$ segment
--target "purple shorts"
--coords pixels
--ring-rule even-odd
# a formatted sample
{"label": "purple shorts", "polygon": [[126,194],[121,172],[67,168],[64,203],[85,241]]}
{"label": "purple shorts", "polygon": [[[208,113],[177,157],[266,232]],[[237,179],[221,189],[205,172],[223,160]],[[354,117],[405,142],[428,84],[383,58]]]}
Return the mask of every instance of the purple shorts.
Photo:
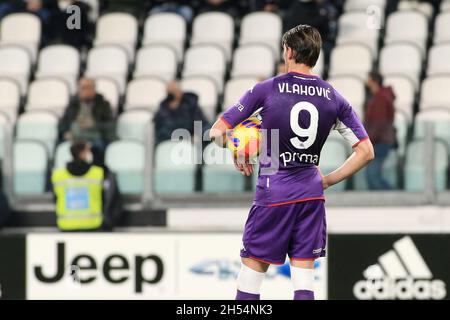
{"label": "purple shorts", "polygon": [[325,256],[326,238],[326,222],[324,200],[312,200],[308,201],[270,207],[253,205],[250,211],[245,227],[243,238],[243,247],[241,250],[241,257],[250,258],[272,264],[284,264],[286,259],[286,253],[292,260],[313,259]]}

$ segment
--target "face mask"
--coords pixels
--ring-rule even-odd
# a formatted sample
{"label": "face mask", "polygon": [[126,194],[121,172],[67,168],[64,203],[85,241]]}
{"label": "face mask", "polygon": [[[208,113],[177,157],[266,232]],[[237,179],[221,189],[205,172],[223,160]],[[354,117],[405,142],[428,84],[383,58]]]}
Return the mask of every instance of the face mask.
{"label": "face mask", "polygon": [[91,164],[93,161],[93,156],[92,152],[90,152],[86,155],[86,159],[85,161],[89,164]]}

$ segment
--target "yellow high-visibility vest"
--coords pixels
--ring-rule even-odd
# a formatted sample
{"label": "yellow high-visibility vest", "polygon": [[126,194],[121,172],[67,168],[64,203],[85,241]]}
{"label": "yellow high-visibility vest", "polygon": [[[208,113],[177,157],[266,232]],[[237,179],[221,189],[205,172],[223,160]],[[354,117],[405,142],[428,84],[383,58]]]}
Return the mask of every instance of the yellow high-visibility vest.
{"label": "yellow high-visibility vest", "polygon": [[104,170],[97,166],[92,166],[84,176],[72,176],[67,169],[56,169],[52,174],[52,182],[56,198],[56,205],[57,225],[62,230],[87,230],[99,228],[103,224],[102,205],[102,186],[104,178]]}

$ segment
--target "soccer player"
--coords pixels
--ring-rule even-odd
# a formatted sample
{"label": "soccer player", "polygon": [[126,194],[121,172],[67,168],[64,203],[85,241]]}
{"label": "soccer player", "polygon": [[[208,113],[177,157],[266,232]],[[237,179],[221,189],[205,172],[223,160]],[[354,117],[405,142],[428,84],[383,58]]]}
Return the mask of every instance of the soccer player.
{"label": "soccer player", "polygon": [[[237,282],[237,300],[259,300],[260,290],[266,272],[270,264],[284,264],[287,253],[290,258],[291,277],[294,290],[294,300],[314,300],[313,277],[314,259],[325,256],[326,238],[326,227],[323,189],[338,183],[354,174],[374,158],[373,147],[363,126],[349,103],[329,84],[313,74],[311,70],[315,65],[322,45],[321,36],[315,28],[307,25],[300,25],[284,33],[282,40],[286,73],[257,84],[246,92],[236,104],[228,109],[216,122],[210,132],[210,137],[224,147],[226,131],[233,128],[260,109],[259,113],[262,118],[262,129],[268,131],[267,146],[260,156],[260,167],[256,194],[245,227],[241,252],[242,263]],[[332,128],[336,130],[353,146],[353,153],[339,168],[324,177],[317,167],[321,150]],[[253,172],[252,163],[238,161],[235,167],[247,176]],[[266,168],[271,165],[262,161],[262,157],[280,160],[275,174]],[[274,154],[276,149],[270,137],[278,131],[278,154]]]}

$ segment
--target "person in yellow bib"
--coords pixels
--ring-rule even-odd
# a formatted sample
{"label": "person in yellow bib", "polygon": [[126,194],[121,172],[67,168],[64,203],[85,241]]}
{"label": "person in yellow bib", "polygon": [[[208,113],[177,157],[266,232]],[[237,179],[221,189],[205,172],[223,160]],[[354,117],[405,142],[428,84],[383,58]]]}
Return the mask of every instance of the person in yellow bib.
{"label": "person in yellow bib", "polygon": [[56,215],[58,228],[63,231],[82,231],[111,230],[120,218],[121,214],[120,196],[114,175],[106,169],[92,164],[93,158],[90,144],[83,141],[77,141],[71,146],[70,151],[74,160],[67,164],[65,168],[59,168],[54,170],[51,179],[56,200]]}

